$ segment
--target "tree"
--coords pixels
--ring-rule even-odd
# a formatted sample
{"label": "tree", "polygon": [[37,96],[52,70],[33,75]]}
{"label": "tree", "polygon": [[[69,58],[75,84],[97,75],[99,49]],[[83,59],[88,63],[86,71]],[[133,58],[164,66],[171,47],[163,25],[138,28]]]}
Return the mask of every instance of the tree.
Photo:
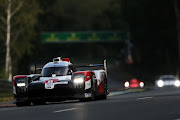
{"label": "tree", "polygon": [[177,28],[177,32],[178,46],[178,68],[177,72],[179,79],[180,77],[180,15],[179,4],[178,0],[174,0],[174,9],[176,17]]}
{"label": "tree", "polygon": [[42,29],[45,31],[81,31],[86,30],[84,31],[95,30],[118,30],[123,28],[125,26],[121,25],[124,24],[122,20],[121,11],[120,9],[121,7],[119,0],[90,0],[86,1],[82,0],[55,0],[52,2],[49,0],[44,1],[40,0],[39,1],[40,5],[41,3],[41,8],[43,9],[44,13],[41,17],[40,15],[40,21],[44,24],[41,24]]}
{"label": "tree", "polygon": [[12,67],[11,62],[10,49],[11,33],[11,19],[14,15],[21,7],[23,4],[23,2],[21,2],[13,11],[11,7],[12,7],[12,1],[10,0],[6,0],[8,1],[4,2],[5,4],[4,8],[6,12],[6,18],[5,16],[1,16],[1,19],[6,26],[5,30],[6,28],[6,59],[5,66],[6,74],[8,74],[8,80],[11,80],[12,78]]}
{"label": "tree", "polygon": [[21,1],[19,5],[12,11],[11,10],[12,1],[10,0],[8,0],[7,5],[7,10],[6,8],[7,13],[7,17],[6,21],[7,21],[6,23],[7,27],[7,31],[6,46],[6,64],[5,69],[7,74],[8,72],[8,80],[11,81],[12,79],[12,68],[10,50],[10,43],[11,37],[10,39],[11,35],[11,19],[16,12],[21,8],[24,2],[25,1]]}
{"label": "tree", "polygon": [[[2,22],[1,23],[4,27],[4,28],[6,35],[6,52],[5,69],[6,73],[8,76],[8,80],[11,81],[12,79],[12,70],[11,51],[12,51],[16,54],[17,58],[19,53],[21,57],[24,52],[28,52],[26,50],[30,49],[31,45],[30,39],[28,39],[28,34],[26,34],[26,40],[24,39],[22,39],[25,34],[23,36],[23,33],[27,33],[27,31],[30,33],[33,33],[33,30],[30,28],[36,23],[36,19],[38,12],[39,14],[39,9],[37,4],[35,0],[29,1],[31,0],[0,0],[1,4],[0,7],[1,11],[5,11],[1,13],[0,16]],[[19,48],[17,48],[15,44],[18,43],[20,36],[24,43],[24,44],[21,45],[26,47],[25,49]],[[25,32],[26,27],[30,26],[29,30],[26,30]],[[29,38],[33,36],[31,35],[33,34],[29,35]],[[27,41],[27,43],[25,42],[24,41]],[[36,9],[31,9],[34,8]],[[12,37],[13,35],[13,39]]]}
{"label": "tree", "polygon": [[[25,1],[20,1],[19,5],[17,5],[13,11],[12,8],[12,2],[14,1],[8,0],[6,2],[5,12],[6,10],[6,18],[5,16],[1,16],[1,20],[2,20],[5,25],[6,23],[6,29],[5,27],[6,31],[6,59],[5,66],[6,74],[8,74],[8,80],[11,81],[12,79],[12,68],[10,50],[11,34],[11,19],[14,15],[22,6],[24,2]],[[15,0],[14,2],[16,2]]]}
{"label": "tree", "polygon": [[[177,38],[176,22],[174,10],[174,0],[173,1],[169,0],[136,0],[121,0],[122,2],[123,18],[128,22],[130,27],[129,27],[131,34],[131,39],[134,44],[138,49],[138,50],[141,55],[142,61],[140,65],[141,70],[144,71],[155,74],[174,74],[176,73],[176,69],[175,69],[178,63],[177,50],[178,47],[176,38]],[[175,8],[179,8],[179,5],[178,7]],[[179,15],[179,12],[175,12],[178,13]]]}

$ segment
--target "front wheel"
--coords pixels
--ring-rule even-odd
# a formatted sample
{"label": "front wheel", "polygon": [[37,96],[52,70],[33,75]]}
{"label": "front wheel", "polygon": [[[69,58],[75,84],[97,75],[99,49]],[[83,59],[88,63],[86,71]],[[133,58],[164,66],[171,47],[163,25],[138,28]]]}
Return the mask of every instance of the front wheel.
{"label": "front wheel", "polygon": [[86,102],[87,100],[87,98],[80,98],[79,101],[82,102]]}
{"label": "front wheel", "polygon": [[44,101],[33,101],[33,103],[32,101],[33,105],[45,105],[47,103]]}
{"label": "front wheel", "polygon": [[94,85],[93,85],[89,94],[91,94],[91,96],[86,98],[86,95],[85,98],[80,98],[79,101],[82,102],[91,101],[95,100],[95,89]]}
{"label": "front wheel", "polygon": [[25,106],[30,106],[31,104],[31,102],[18,102],[20,103],[16,103],[17,108],[18,107]]}

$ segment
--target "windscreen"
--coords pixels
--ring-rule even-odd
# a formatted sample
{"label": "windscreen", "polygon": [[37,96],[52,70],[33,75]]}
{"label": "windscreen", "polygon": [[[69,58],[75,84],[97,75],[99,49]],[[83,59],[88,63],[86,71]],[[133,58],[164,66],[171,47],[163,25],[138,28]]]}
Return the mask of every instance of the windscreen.
{"label": "windscreen", "polygon": [[172,77],[165,77],[167,78],[162,78],[162,80],[176,80],[176,78]]}
{"label": "windscreen", "polygon": [[49,68],[44,68],[42,71],[42,76],[45,77],[49,77],[53,75],[51,74],[56,74],[56,76],[62,76],[67,75],[68,69],[68,67],[47,67]]}

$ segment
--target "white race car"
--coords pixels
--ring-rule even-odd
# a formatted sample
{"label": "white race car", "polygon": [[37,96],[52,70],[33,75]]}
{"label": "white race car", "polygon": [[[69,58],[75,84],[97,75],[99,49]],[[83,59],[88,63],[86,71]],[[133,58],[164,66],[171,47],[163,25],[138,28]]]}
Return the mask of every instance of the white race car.
{"label": "white race car", "polygon": [[158,80],[155,82],[156,86],[161,87],[159,88],[166,86],[174,86],[179,87],[180,85],[180,81],[177,79],[176,78],[174,75],[164,75],[160,76],[159,80]]}
{"label": "white race car", "polygon": [[[54,101],[60,101],[70,99],[78,99],[82,101],[88,100],[90,99],[92,100],[98,98],[106,99],[108,93],[107,82],[106,61],[105,59],[104,64],[95,64],[80,66],[75,66],[71,63],[69,58],[65,58],[57,57],[59,58],[54,58],[52,62],[47,63],[42,69],[42,70],[41,74],[21,75],[14,76],[13,80],[14,84],[13,85],[14,101],[18,107],[19,106],[30,105],[32,102],[34,105],[41,104],[45,104],[48,100],[49,102]],[[94,69],[92,70],[87,70],[77,71],[76,69],[81,67],[88,68],[90,67]],[[95,69],[95,67],[97,68],[99,69]],[[104,68],[99,68],[102,67]]]}

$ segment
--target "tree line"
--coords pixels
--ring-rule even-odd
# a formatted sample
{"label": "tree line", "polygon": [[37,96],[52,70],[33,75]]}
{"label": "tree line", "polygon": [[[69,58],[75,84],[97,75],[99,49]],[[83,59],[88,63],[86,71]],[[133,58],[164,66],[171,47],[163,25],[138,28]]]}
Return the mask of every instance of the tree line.
{"label": "tree line", "polygon": [[[41,55],[44,50],[48,52],[48,48],[45,49],[41,41],[40,32],[51,32],[74,31],[112,31],[110,30],[129,31],[131,34],[131,41],[137,48],[142,58],[141,68],[145,68],[149,67],[150,73],[156,65],[157,72],[164,68],[164,64],[168,66],[172,69],[177,65],[178,54],[177,37],[177,26],[176,15],[174,9],[174,0],[103,0],[66,0],[18,0],[0,0],[0,59],[0,78],[8,78],[9,74],[7,74],[6,66],[7,62],[6,58],[7,54],[7,28],[8,4],[11,3],[11,11],[13,14],[10,21],[11,25],[10,33],[10,54],[12,67],[12,74],[21,73],[27,73],[28,69],[26,65],[31,63],[36,58]],[[106,51],[105,55],[109,55],[113,51]],[[70,46],[73,50],[74,45]],[[179,10],[179,4],[177,1],[178,8]],[[62,53],[67,55],[70,53]],[[105,49],[103,46],[99,47]],[[109,56],[112,58],[115,56]]]}

